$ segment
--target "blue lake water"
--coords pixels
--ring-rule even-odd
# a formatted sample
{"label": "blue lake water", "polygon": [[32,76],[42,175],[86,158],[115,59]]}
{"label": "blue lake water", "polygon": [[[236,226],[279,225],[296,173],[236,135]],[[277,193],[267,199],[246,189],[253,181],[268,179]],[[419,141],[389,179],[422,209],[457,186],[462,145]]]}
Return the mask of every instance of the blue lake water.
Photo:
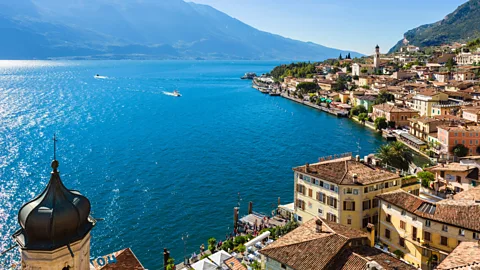
{"label": "blue lake water", "polygon": [[[130,246],[145,266],[150,269],[159,269],[162,264],[163,247],[169,248],[178,262],[182,260],[184,247],[181,235],[188,234],[186,249],[188,254],[198,250],[199,245],[210,237],[223,238],[232,228],[233,212],[240,192],[242,215],[246,212],[248,201],[254,201],[254,210],[269,213],[280,196],[283,204],[293,201],[293,178],[292,167],[315,161],[321,156],[347,152],[364,155],[372,152],[383,142],[381,137],[350,120],[338,118],[279,97],[271,97],[251,88],[251,82],[238,79],[247,71],[262,73],[270,71],[277,63],[267,62],[142,61],[22,61],[16,62],[0,61],[0,251],[12,245],[10,236],[18,228],[17,213],[22,204],[41,192],[48,182],[53,151],[52,135],[56,132],[58,139],[57,156],[62,179],[68,188],[79,190],[90,199],[94,218],[104,218],[92,231],[92,258]],[[0,258],[0,268],[4,268],[19,257],[18,250]],[[184,95],[180,99],[161,92],[177,89]],[[96,73],[109,77],[105,79],[94,79]]]}

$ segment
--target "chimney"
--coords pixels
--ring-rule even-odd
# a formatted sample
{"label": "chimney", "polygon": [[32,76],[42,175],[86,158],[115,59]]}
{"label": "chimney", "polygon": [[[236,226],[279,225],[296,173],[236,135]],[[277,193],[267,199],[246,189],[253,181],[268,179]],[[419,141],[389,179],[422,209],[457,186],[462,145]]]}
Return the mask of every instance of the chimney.
{"label": "chimney", "polygon": [[353,173],[352,178],[353,178],[353,182],[356,183],[357,183],[358,177],[356,173]]}
{"label": "chimney", "polygon": [[316,222],[316,232],[318,233],[322,233],[322,228],[323,222],[319,219],[317,219]]}
{"label": "chimney", "polygon": [[309,163],[306,163],[305,166],[305,172],[308,173],[309,171]]}
{"label": "chimney", "polygon": [[164,248],[163,256],[163,260],[164,270],[166,270],[166,266],[167,267],[170,254],[170,253],[167,248]]}
{"label": "chimney", "polygon": [[374,247],[375,243],[375,225],[370,223],[368,223],[367,226],[367,230],[369,233],[368,239],[370,243],[370,247]]}
{"label": "chimney", "polygon": [[357,155],[356,154],[355,159],[357,162],[360,162],[360,157],[361,156]]}
{"label": "chimney", "polygon": [[249,203],[248,210],[248,214],[252,214],[253,206],[253,202],[250,201]]}

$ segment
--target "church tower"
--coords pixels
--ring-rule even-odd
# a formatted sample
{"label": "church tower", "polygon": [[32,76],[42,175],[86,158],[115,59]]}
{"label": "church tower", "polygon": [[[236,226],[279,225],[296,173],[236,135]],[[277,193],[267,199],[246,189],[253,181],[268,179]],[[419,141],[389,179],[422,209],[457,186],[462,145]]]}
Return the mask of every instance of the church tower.
{"label": "church tower", "polygon": [[378,44],[377,44],[375,48],[374,61],[374,66],[376,70],[378,70],[380,66],[380,52]]}
{"label": "church tower", "polygon": [[[91,206],[89,200],[77,191],[67,189],[62,182],[58,170],[59,163],[54,156],[51,166],[53,170],[48,185],[41,194],[21,207],[18,218],[21,229],[14,233],[13,237],[21,249],[22,269],[30,270],[45,270],[49,269],[68,270],[90,270],[90,232],[94,225],[95,221],[90,215]],[[54,145],[56,141],[54,137]]]}

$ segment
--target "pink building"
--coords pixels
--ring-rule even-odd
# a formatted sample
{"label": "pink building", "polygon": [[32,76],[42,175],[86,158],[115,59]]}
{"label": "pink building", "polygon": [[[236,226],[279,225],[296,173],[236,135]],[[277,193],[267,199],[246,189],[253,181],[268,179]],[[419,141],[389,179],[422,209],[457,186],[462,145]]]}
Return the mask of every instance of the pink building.
{"label": "pink building", "polygon": [[480,139],[480,126],[456,125],[451,126],[438,126],[438,141],[448,150],[450,154],[453,154],[453,149],[456,145],[461,144],[469,149],[469,155],[476,155],[480,154],[480,147],[479,143]]}

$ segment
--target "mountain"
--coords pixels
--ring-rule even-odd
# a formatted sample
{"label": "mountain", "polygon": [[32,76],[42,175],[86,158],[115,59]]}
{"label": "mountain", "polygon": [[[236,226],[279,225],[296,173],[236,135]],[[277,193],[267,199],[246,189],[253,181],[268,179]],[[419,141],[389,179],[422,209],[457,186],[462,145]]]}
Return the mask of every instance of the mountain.
{"label": "mountain", "polygon": [[2,36],[0,47],[0,59],[38,59],[63,57],[80,58],[119,58],[194,59],[198,58],[211,59],[318,60],[335,57],[341,54],[351,53],[353,57],[362,55],[355,52],[338,50],[309,42],[298,41],[258,30],[209,6],[185,2],[181,0],[17,0],[0,2],[0,29]]}
{"label": "mountain", "polygon": [[[463,42],[475,38],[480,37],[480,0],[471,0],[457,8],[454,12],[449,14],[442,20],[432,24],[426,24],[414,29],[410,30],[404,34],[404,39],[408,40],[409,44],[422,47],[425,46],[433,46],[455,42]],[[391,48],[389,52],[397,51],[403,44],[403,40],[400,40],[395,46]]]}

